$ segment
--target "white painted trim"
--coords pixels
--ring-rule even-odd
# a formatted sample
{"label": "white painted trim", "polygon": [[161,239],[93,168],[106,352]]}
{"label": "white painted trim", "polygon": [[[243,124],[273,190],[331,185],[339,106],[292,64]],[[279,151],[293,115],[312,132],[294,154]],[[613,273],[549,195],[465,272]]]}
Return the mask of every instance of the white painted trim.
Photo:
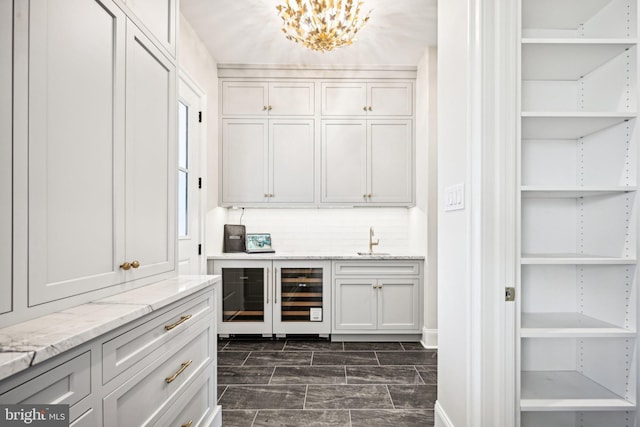
{"label": "white painted trim", "polygon": [[346,79],[350,78],[359,79],[392,79],[396,81],[400,79],[415,79],[417,75],[417,66],[384,66],[380,65],[372,66],[365,65],[359,66],[333,66],[311,65],[307,66],[301,65],[252,65],[230,64],[218,64],[218,78],[252,78],[256,79],[285,78],[292,79],[301,78]]}
{"label": "white painted trim", "polygon": [[435,422],[434,427],[455,427],[453,423],[448,416],[442,407],[437,400],[434,407],[434,414]]}
{"label": "white painted trim", "polygon": [[427,329],[425,326],[422,331],[422,336],[421,343],[425,348],[432,349],[437,349],[438,343],[438,329]]}

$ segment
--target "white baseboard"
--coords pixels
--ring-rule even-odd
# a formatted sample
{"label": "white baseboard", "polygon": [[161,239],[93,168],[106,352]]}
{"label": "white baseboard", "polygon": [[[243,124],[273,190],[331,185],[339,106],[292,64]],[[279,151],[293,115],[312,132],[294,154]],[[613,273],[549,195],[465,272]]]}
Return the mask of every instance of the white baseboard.
{"label": "white baseboard", "polygon": [[454,425],[443,409],[440,405],[438,401],[436,401],[434,409],[434,413],[435,419],[434,427],[454,427]]}
{"label": "white baseboard", "polygon": [[425,348],[432,349],[437,349],[438,345],[438,329],[431,329],[423,328],[422,332],[422,336],[421,343]]}

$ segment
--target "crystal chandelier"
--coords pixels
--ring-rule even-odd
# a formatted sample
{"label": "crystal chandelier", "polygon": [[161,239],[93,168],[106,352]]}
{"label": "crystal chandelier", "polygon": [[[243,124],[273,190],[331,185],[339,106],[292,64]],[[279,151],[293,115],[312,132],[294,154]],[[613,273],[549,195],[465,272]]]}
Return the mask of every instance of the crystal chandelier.
{"label": "crystal chandelier", "polygon": [[362,6],[362,0],[286,0],[285,4],[276,6],[279,14],[283,21],[282,29],[287,39],[300,43],[312,50],[323,52],[339,47],[352,44],[355,36],[363,27],[369,19],[370,11],[364,18],[360,17],[360,10]]}

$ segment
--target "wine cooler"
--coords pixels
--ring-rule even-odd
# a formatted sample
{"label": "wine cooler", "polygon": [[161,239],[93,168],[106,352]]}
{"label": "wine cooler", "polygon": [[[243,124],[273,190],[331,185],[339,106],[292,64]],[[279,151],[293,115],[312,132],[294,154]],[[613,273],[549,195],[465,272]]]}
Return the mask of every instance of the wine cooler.
{"label": "wine cooler", "polygon": [[223,337],[232,334],[260,334],[264,336],[294,334],[316,334],[327,337],[330,332],[330,263],[326,261],[313,261],[227,260],[215,260],[212,273],[222,275],[222,282],[218,289],[218,331]]}

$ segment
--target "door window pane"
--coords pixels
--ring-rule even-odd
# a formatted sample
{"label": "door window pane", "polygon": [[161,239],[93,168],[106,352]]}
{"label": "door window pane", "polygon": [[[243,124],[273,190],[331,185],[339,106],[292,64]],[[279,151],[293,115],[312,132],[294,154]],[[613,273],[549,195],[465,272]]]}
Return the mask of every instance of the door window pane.
{"label": "door window pane", "polygon": [[180,170],[178,173],[178,231],[179,237],[186,237],[188,234],[188,202],[187,204],[188,196],[188,173],[184,171]]}
{"label": "door window pane", "polygon": [[179,102],[178,113],[178,163],[179,167],[184,169],[188,168],[188,107],[181,102]]}

